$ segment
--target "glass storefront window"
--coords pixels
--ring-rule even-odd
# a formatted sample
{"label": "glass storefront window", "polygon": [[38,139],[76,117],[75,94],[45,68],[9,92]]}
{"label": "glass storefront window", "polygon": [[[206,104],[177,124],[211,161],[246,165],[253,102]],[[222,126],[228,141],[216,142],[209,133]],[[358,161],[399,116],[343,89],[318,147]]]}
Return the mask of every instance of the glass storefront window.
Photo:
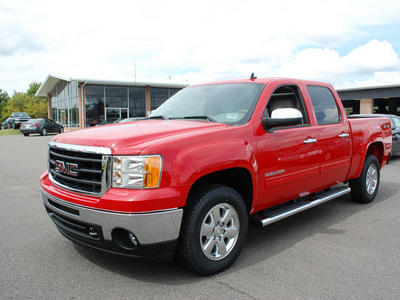
{"label": "glass storefront window", "polygon": [[126,108],[106,108],[106,123],[108,124],[117,122],[128,117],[128,109]]}
{"label": "glass storefront window", "polygon": [[176,88],[171,88],[170,87],[169,92],[170,90],[169,97],[171,97],[175,94],[181,90],[182,89]]}
{"label": "glass storefront window", "polygon": [[51,115],[51,119],[65,126],[70,127],[79,127],[78,106],[78,83],[75,81],[70,82],[62,81],[57,84],[57,85],[52,93],[51,100],[51,106],[52,110]]}
{"label": "glass storefront window", "polygon": [[106,107],[128,107],[128,102],[127,87],[105,86],[105,91]]}
{"label": "glass storefront window", "polygon": [[145,88],[143,87],[130,87],[129,90],[129,117],[145,117],[146,113]]}
{"label": "glass storefront window", "polygon": [[151,96],[151,110],[153,110],[157,108],[169,98],[169,89],[167,88],[151,88],[150,92]]}
{"label": "glass storefront window", "polygon": [[85,88],[85,93],[86,115],[86,126],[94,126],[105,121],[104,102],[104,86],[86,85]]}
{"label": "glass storefront window", "polygon": [[[118,118],[137,117],[146,117],[146,106],[146,87],[129,86],[96,85],[88,83],[84,85],[84,111],[82,112],[86,117],[86,122],[83,127],[91,126]],[[78,82],[74,80],[66,81],[61,80],[52,92],[51,99],[51,119],[68,127],[79,127],[79,102],[80,90],[78,87]],[[157,88],[155,87],[150,89],[151,99],[151,110],[155,109],[173,95],[181,89],[177,88]]]}

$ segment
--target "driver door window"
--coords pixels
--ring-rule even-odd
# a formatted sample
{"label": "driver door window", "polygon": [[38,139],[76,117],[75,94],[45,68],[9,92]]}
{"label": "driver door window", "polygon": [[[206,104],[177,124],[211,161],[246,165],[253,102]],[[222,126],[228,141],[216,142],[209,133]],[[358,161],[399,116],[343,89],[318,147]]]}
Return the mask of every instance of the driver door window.
{"label": "driver door window", "polygon": [[299,92],[298,87],[294,86],[283,86],[278,88],[277,88],[271,96],[264,113],[265,116],[271,117],[272,111],[283,108],[294,108],[298,110],[302,113],[303,119],[302,125],[309,124],[309,123],[304,103]]}

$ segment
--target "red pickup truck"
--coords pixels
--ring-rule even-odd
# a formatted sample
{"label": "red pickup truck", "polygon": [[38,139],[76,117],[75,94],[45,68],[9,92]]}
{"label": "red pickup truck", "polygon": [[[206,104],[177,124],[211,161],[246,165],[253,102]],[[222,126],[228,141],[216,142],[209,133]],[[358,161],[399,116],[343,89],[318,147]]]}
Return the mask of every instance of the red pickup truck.
{"label": "red pickup truck", "polygon": [[272,78],[262,79],[252,78],[245,80],[224,81],[191,86],[180,91],[164,103],[146,119],[129,123],[108,125],[57,135],[49,145],[49,168],[41,175],[41,188],[45,208],[61,234],[78,244],[129,257],[150,257],[157,259],[179,258],[193,271],[206,275],[220,272],[234,263],[243,248],[249,224],[263,226],[348,193],[358,202],[369,204],[377,194],[381,168],[387,164],[391,146],[391,126],[388,118],[348,119],[338,95],[330,84],[292,79]]}

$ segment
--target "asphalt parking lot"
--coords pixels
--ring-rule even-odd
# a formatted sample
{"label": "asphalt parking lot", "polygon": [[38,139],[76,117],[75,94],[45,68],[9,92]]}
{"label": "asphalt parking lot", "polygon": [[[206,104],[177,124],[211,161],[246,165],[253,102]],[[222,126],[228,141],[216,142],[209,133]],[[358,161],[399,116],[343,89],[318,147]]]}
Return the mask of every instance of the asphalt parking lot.
{"label": "asphalt parking lot", "polygon": [[251,226],[244,250],[236,263],[225,272],[209,277],[196,276],[174,263],[155,264],[142,261],[129,261],[75,245],[60,235],[45,212],[40,195],[39,178],[42,172],[47,166],[46,156],[47,144],[55,135],[44,136],[33,135],[29,137],[17,136],[0,136],[0,203],[1,207],[0,222],[0,299],[347,299],[398,299],[400,294],[400,191],[400,158],[394,158],[391,163],[382,170],[380,191],[374,203],[365,205],[353,203],[347,195],[261,229]]}

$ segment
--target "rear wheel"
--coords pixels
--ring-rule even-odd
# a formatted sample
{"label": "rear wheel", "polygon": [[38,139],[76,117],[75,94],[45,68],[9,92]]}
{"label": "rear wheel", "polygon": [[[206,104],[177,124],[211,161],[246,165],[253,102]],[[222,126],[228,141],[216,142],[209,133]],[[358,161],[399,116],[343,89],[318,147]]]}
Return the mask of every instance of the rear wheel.
{"label": "rear wheel", "polygon": [[27,136],[25,137],[29,136],[29,133],[24,133],[24,136]]}
{"label": "rear wheel", "polygon": [[377,193],[379,188],[380,176],[380,166],[378,161],[376,157],[369,153],[366,157],[362,171],[360,177],[350,181],[351,195],[354,201],[362,203],[369,203],[373,201]]}
{"label": "rear wheel", "polygon": [[45,128],[44,127],[41,131],[41,135],[43,136],[47,135],[47,129]]}
{"label": "rear wheel", "polygon": [[246,207],[242,198],[236,191],[229,187],[222,185],[213,185],[200,190],[190,199],[185,211],[184,219],[182,225],[178,254],[185,264],[194,272],[204,275],[210,275],[223,271],[234,263],[243,248],[247,233],[248,225],[248,217]]}

